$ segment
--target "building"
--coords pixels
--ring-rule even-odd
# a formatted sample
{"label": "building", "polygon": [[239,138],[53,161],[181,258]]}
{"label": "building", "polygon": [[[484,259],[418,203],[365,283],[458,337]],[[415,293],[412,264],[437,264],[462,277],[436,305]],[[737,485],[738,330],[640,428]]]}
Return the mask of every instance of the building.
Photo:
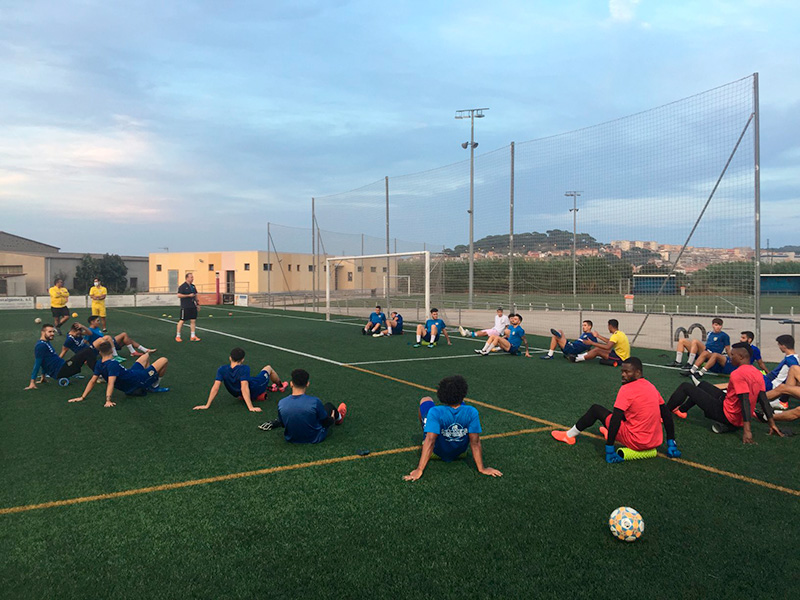
{"label": "building", "polygon": [[[83,257],[87,254],[96,259],[102,258],[103,254],[89,253],[66,253],[54,246],[0,231],[0,296],[26,296],[45,295],[57,275],[63,275],[67,289],[75,289],[75,272]],[[128,287],[133,290],[148,290],[148,267],[147,256],[121,256],[128,269]]]}
{"label": "building", "polygon": [[[318,257],[319,264],[315,267],[313,254],[279,253],[260,251],[221,251],[213,252],[153,253],[149,255],[149,292],[174,293],[189,272],[194,274],[194,283],[200,293],[216,293],[219,277],[219,292],[224,293],[268,293],[311,292],[315,287],[319,291],[325,291],[325,258]],[[331,290],[340,292],[382,290],[386,284],[396,288],[397,261],[387,262],[386,258],[341,261],[336,265],[331,283]],[[314,273],[319,273],[315,282]]]}

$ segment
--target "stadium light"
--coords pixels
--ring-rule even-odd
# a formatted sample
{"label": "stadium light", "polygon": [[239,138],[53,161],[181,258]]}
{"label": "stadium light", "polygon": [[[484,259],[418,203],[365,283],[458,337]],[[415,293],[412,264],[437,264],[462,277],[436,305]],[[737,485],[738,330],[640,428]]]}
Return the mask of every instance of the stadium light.
{"label": "stadium light", "polygon": [[456,111],[455,119],[462,119],[469,118],[471,122],[471,134],[470,141],[460,144],[465,149],[470,148],[470,198],[468,214],[469,214],[469,275],[468,308],[473,308],[474,284],[474,149],[479,145],[474,140],[474,118],[484,118],[483,111],[489,110],[489,108],[476,108]]}
{"label": "stadium light", "polygon": [[573,263],[573,297],[576,297],[576,221],[578,209],[577,208],[577,197],[581,196],[581,191],[569,191],[564,194],[565,197],[573,197],[573,208],[568,210],[573,213],[573,249],[572,253]]}

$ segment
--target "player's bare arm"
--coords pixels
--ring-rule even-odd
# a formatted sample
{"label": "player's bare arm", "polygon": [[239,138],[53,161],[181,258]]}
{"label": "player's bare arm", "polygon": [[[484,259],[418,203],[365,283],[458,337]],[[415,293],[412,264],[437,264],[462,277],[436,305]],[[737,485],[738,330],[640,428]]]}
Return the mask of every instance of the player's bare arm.
{"label": "player's bare arm", "polygon": [[95,385],[98,379],[98,375],[93,375],[91,379],[87,383],[86,387],[80,397],[70,399],[67,401],[71,403],[74,402],[79,402],[85,400],[88,395],[91,391]]}
{"label": "player's bare arm", "polygon": [[487,467],[483,464],[482,451],[480,436],[478,433],[469,433],[469,441],[472,454],[477,470],[482,474],[494,477],[499,477],[503,474],[498,470],[493,468]]}
{"label": "player's bare arm", "polygon": [[404,476],[404,481],[415,481],[421,478],[426,467],[432,455],[434,446],[438,435],[429,431],[424,440],[419,463],[417,468],[408,475]]}
{"label": "player's bare arm", "polygon": [[206,403],[207,404],[194,406],[192,410],[204,410],[209,408],[217,395],[219,391],[221,385],[221,381],[215,380],[209,393],[209,397]]}
{"label": "player's bare arm", "polygon": [[261,412],[262,409],[253,405],[249,388],[249,382],[245,380],[241,382],[241,389],[242,397],[250,412]]}

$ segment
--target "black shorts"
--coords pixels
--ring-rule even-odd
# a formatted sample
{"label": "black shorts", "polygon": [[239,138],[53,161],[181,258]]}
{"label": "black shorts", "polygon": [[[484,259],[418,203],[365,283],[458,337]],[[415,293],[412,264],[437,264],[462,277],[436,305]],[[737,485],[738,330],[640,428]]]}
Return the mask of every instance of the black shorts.
{"label": "black shorts", "polygon": [[69,311],[68,307],[52,308],[51,306],[51,313],[53,317],[58,317],[69,316]]}
{"label": "black shorts", "polygon": [[197,319],[198,314],[198,310],[196,306],[188,308],[181,308],[181,313],[180,320],[193,320]]}

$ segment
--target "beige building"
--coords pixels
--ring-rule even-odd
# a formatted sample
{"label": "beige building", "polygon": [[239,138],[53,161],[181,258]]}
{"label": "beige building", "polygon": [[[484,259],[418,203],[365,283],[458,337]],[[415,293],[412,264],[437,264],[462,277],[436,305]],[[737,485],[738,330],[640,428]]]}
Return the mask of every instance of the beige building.
{"label": "beige building", "polygon": [[[194,274],[194,283],[200,293],[214,293],[219,279],[219,292],[224,293],[278,293],[311,291],[316,286],[317,290],[325,291],[325,262],[323,258],[317,258],[322,263],[315,268],[313,255],[297,253],[278,253],[262,251],[224,251],[218,252],[154,253],[149,255],[149,270],[150,292],[161,292],[174,293],[189,272]],[[387,264],[387,258],[342,261],[336,265],[331,282],[331,290],[338,291],[382,290],[385,284],[397,287],[394,277],[396,273],[396,263]]]}

